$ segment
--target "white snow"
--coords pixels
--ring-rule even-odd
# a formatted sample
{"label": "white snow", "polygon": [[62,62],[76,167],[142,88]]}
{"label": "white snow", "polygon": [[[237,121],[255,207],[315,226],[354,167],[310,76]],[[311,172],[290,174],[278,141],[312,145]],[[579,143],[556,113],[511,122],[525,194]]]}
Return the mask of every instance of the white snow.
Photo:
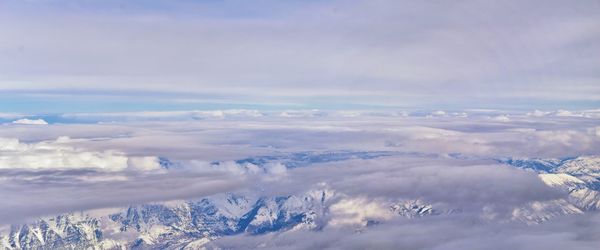
{"label": "white snow", "polygon": [[585,175],[595,177],[597,178],[600,177],[600,157],[590,156],[581,156],[574,159],[567,161],[560,166],[557,170],[558,172],[565,173],[572,175]]}
{"label": "white snow", "polygon": [[566,174],[559,173],[561,174],[540,174],[538,175],[541,180],[547,185],[556,187],[559,186],[564,186],[570,184],[585,184],[585,182],[581,180],[576,177]]}

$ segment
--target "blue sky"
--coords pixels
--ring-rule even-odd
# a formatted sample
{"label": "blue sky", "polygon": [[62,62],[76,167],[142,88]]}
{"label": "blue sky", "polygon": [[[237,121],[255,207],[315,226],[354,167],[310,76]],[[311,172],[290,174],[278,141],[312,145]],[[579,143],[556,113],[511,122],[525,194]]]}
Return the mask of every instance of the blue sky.
{"label": "blue sky", "polygon": [[279,98],[263,101],[245,96],[214,96],[195,94],[155,92],[114,92],[102,90],[74,91],[62,92],[45,90],[41,91],[6,91],[0,92],[0,112],[8,113],[45,114],[104,112],[170,111],[187,110],[207,110],[244,109],[268,111],[301,109],[340,110],[389,110],[422,111],[428,112],[437,110],[458,111],[476,108],[491,109],[497,109],[509,111],[530,111],[534,109],[549,110],[567,109],[580,110],[590,109],[600,106],[600,101],[578,100],[563,101],[547,100],[515,100],[511,99],[501,100],[491,103],[481,99],[446,102],[442,100],[438,102],[433,100],[425,104],[414,103],[394,104],[372,102],[368,96],[349,98],[313,97]]}
{"label": "blue sky", "polygon": [[254,108],[387,108],[437,109],[442,108],[587,109],[600,107],[600,42],[600,4],[596,1],[579,1],[566,4],[561,1],[504,1],[496,3],[477,1],[289,1],[51,1],[0,1],[0,103],[2,112],[94,112],[156,110]]}

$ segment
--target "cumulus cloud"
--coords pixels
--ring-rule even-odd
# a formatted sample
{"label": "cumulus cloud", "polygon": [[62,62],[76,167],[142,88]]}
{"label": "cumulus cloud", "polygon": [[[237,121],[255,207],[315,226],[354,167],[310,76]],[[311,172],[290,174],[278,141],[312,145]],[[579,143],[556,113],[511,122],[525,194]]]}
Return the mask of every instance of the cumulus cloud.
{"label": "cumulus cloud", "polygon": [[48,124],[45,120],[41,119],[37,119],[31,120],[33,119],[29,119],[23,118],[25,119],[19,119],[12,122],[14,124],[32,125],[46,125]]}
{"label": "cumulus cloud", "polygon": [[106,151],[88,151],[79,149],[68,145],[69,137],[61,137],[54,141],[46,141],[35,143],[23,143],[14,138],[0,138],[0,168],[17,169],[96,169],[106,171],[119,171],[129,169],[160,169],[158,158],[150,156],[134,157],[128,156],[121,152],[108,150]]}
{"label": "cumulus cloud", "polygon": [[528,116],[539,117],[541,117],[549,114],[552,112],[546,112],[539,110],[538,111],[537,109],[532,112],[527,113]]}
{"label": "cumulus cloud", "polygon": [[339,226],[358,225],[366,226],[369,221],[386,220],[390,219],[393,215],[387,204],[375,201],[369,201],[368,199],[361,197],[356,198],[349,198],[343,199],[330,206],[329,210],[331,218],[328,223],[329,226],[335,227]]}
{"label": "cumulus cloud", "polygon": [[431,116],[445,116],[448,114],[444,111],[440,110],[436,111],[435,111],[431,113]]}
{"label": "cumulus cloud", "polygon": [[510,121],[510,119],[508,115],[499,115],[501,116],[497,116],[490,118],[496,121],[502,122],[506,122]]}

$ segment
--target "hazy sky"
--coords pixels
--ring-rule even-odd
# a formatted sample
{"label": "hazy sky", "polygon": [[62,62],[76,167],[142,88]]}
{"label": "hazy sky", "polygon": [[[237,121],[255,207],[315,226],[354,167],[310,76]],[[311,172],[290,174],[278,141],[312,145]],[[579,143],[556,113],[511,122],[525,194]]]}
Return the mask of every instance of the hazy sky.
{"label": "hazy sky", "polygon": [[0,92],[2,112],[45,112],[201,109],[258,107],[299,107],[334,108],[383,106],[427,108],[447,107],[454,108],[494,107],[503,108],[596,108],[600,103],[600,1],[422,1],[352,0],[346,1],[320,0],[298,1],[150,1],[22,1],[0,0]]}

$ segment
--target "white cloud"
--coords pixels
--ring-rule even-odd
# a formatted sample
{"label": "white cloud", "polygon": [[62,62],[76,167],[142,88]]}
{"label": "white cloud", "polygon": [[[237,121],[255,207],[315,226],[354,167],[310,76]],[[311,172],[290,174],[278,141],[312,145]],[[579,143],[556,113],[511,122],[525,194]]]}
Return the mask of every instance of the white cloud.
{"label": "white cloud", "polygon": [[537,109],[532,112],[525,114],[528,116],[538,117],[542,117],[547,115],[551,113],[552,112],[546,112],[539,110],[538,111]]}
{"label": "white cloud", "polygon": [[446,116],[448,114],[444,111],[440,110],[436,111],[435,111],[431,113],[431,116],[435,116],[438,117],[442,116]]}
{"label": "white cloud", "polygon": [[69,139],[65,137],[61,137],[55,141],[46,141],[35,143],[21,143],[18,139],[10,138],[0,138],[0,168],[10,169],[96,169],[106,171],[120,171],[129,169],[146,170],[156,169],[160,168],[157,157],[147,156],[140,157],[134,156],[128,156],[121,152],[113,150],[97,151],[90,151],[76,148],[68,145]]}
{"label": "white cloud", "polygon": [[130,168],[138,170],[155,170],[160,168],[161,167],[158,161],[158,158],[153,156],[146,156],[142,157],[128,157],[127,162],[127,167]]}
{"label": "white cloud", "polygon": [[570,111],[566,110],[559,110],[557,111],[556,111],[555,115],[558,116],[564,116],[562,117],[571,116],[580,116]]}
{"label": "white cloud", "polygon": [[496,116],[492,118],[493,120],[501,122],[509,122],[510,120],[509,116],[507,115],[498,115],[500,116]]}
{"label": "white cloud", "polygon": [[32,125],[46,125],[48,124],[45,120],[41,119],[34,119],[36,120],[29,119],[23,118],[25,119],[19,119],[12,122],[14,124]]}
{"label": "white cloud", "polygon": [[265,170],[266,168],[267,173],[273,176],[278,177],[286,176],[287,174],[287,167],[281,163],[277,162],[275,163],[270,163],[265,165]]}
{"label": "white cloud", "polygon": [[328,225],[336,227],[341,226],[361,225],[365,226],[369,220],[378,221],[391,219],[393,215],[388,204],[381,202],[369,200],[361,197],[355,198],[346,198],[341,200],[336,203],[332,204],[330,208],[331,218]]}

